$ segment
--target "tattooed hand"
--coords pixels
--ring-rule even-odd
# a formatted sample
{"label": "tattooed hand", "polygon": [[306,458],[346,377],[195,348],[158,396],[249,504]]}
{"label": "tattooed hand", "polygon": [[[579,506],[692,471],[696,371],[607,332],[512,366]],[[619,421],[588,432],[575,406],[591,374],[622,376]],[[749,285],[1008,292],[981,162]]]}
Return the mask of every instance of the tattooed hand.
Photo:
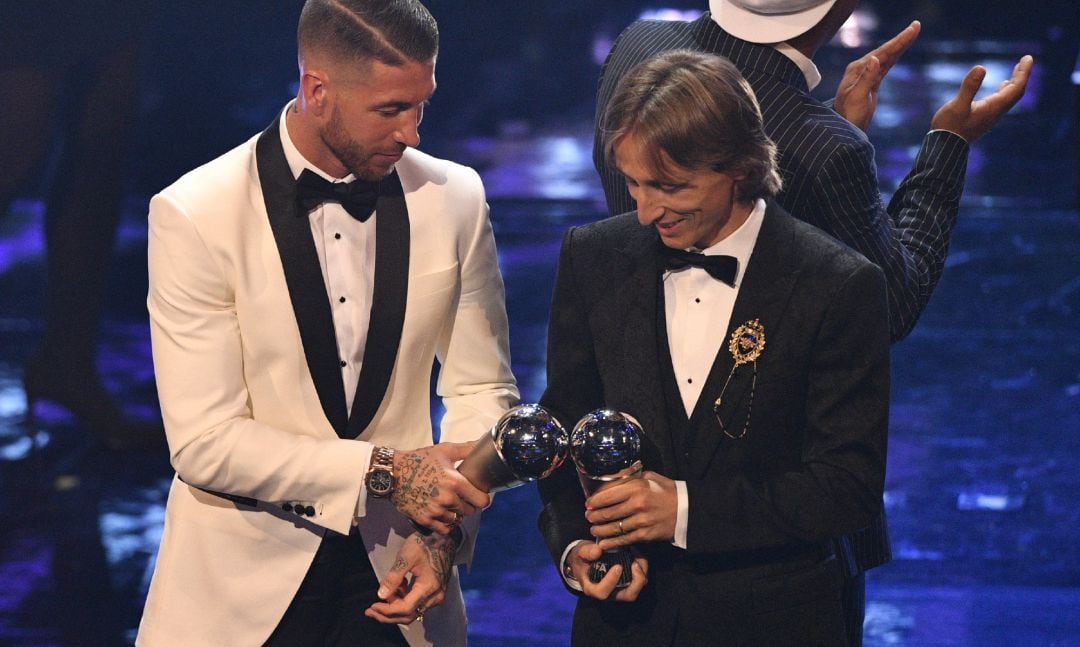
{"label": "tattooed hand", "polygon": [[450,537],[434,534],[425,536],[415,532],[403,544],[389,573],[381,580],[378,595],[382,602],[374,603],[365,611],[365,615],[384,623],[410,624],[426,610],[439,605],[444,601],[446,587],[453,572],[453,560],[458,546]]}
{"label": "tattooed hand", "polygon": [[390,499],[397,510],[422,526],[444,535],[451,532],[463,516],[474,514],[478,509],[486,507],[490,502],[489,495],[475,487],[455,469],[454,463],[465,458],[475,443],[441,443],[437,445],[407,452],[396,452],[394,462],[394,471],[397,483]]}

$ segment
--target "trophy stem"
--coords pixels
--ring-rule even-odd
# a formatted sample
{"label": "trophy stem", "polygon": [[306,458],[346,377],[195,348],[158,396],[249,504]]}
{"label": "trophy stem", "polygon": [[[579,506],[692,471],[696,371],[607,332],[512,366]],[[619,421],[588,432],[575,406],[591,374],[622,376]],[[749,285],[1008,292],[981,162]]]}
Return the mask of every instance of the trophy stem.
{"label": "trophy stem", "polygon": [[485,434],[477,443],[471,452],[458,467],[458,471],[479,489],[492,493],[511,488],[523,483],[507,465],[497,450],[492,434]]}
{"label": "trophy stem", "polygon": [[579,469],[578,472],[579,480],[587,498],[604,488],[627,479],[640,477],[644,468],[640,461],[635,461],[632,465],[621,471],[615,474],[601,477],[593,476],[586,474]]}

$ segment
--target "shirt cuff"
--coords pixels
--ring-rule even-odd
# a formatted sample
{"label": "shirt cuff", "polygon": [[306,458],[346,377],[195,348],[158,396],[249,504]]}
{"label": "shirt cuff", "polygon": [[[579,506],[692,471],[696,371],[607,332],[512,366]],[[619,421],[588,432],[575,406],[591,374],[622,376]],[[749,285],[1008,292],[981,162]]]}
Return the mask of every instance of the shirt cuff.
{"label": "shirt cuff", "polygon": [[[368,499],[366,485],[366,478],[361,480],[361,485],[354,511],[354,515],[353,526],[358,525],[360,519],[366,515],[366,504]],[[364,448],[361,453],[362,460],[359,468],[365,475],[370,466],[371,458],[374,448],[373,443],[363,442]]]}
{"label": "shirt cuff", "polygon": [[687,486],[685,481],[675,481],[677,493],[677,515],[674,536],[672,544],[678,548],[687,549],[688,516],[688,495]]}
{"label": "shirt cuff", "polygon": [[964,137],[950,130],[944,129],[931,129],[928,134],[936,133],[937,132],[948,133],[957,137],[966,143],[970,143]]}
{"label": "shirt cuff", "polygon": [[577,591],[582,592],[583,588],[580,582],[567,576],[567,561],[572,550],[576,546],[580,543],[587,540],[577,540],[570,543],[563,552],[560,561],[559,572],[565,584],[570,588]]}

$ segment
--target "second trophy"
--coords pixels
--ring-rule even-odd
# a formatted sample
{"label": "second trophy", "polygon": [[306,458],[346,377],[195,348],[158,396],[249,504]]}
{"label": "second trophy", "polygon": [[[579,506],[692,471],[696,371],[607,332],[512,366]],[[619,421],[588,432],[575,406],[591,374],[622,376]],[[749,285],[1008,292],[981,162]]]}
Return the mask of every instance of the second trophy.
{"label": "second trophy", "polygon": [[[628,414],[609,409],[599,409],[584,416],[578,421],[570,435],[570,454],[576,466],[581,484],[587,497],[624,479],[641,477],[643,467],[640,458],[642,429],[638,421]],[[589,574],[591,582],[599,582],[611,567],[617,564],[623,566],[617,588],[627,587],[632,579],[631,570],[634,556],[628,547],[604,551],[601,558],[593,564]]]}

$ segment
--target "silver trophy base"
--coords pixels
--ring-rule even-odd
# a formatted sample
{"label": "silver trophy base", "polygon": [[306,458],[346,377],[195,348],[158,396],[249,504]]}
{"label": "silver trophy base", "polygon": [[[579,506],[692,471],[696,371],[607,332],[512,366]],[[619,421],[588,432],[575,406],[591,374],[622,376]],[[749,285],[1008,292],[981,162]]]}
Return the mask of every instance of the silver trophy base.
{"label": "silver trophy base", "polygon": [[589,571],[589,579],[594,583],[599,583],[612,567],[616,565],[622,566],[622,571],[616,585],[616,589],[626,588],[632,582],[632,574],[631,569],[634,557],[628,548],[624,547],[605,551],[598,560],[592,564]]}

